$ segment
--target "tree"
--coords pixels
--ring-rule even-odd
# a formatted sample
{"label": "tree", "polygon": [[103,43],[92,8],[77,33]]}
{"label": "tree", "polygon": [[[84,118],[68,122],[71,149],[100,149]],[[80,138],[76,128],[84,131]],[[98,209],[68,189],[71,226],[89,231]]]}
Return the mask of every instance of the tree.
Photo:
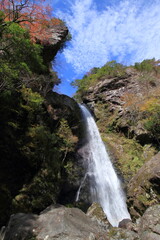
{"label": "tree", "polygon": [[53,26],[62,24],[62,21],[58,19],[54,18],[51,19],[51,7],[45,3],[45,0],[40,0],[36,1],[32,0],[2,0],[0,3],[0,11],[3,12],[3,17],[1,13],[0,15],[0,19],[2,23],[3,22],[1,29],[0,27],[0,32],[2,33],[4,29],[5,26],[13,22],[19,24],[24,28],[28,30],[31,37],[32,41],[36,42],[38,40],[37,39],[42,42],[46,39],[50,37],[51,33],[50,34],[49,28]]}
{"label": "tree", "polygon": [[21,87],[24,82],[21,76],[25,77],[26,73],[30,74],[34,72],[39,74],[45,72],[45,68],[41,54],[41,46],[36,44],[32,43],[28,34],[27,31],[20,26],[16,23],[12,22],[11,24],[6,26],[3,34],[3,38],[0,39],[0,49],[1,53],[0,64],[0,87],[1,91],[5,89],[17,88]]}

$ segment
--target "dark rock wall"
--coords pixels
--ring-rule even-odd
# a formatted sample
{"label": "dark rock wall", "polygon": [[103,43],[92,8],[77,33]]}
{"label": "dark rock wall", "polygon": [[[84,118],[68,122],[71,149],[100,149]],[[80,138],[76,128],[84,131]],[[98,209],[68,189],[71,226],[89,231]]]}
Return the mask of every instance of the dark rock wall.
{"label": "dark rock wall", "polygon": [[60,25],[56,25],[48,30],[49,31],[49,35],[51,36],[47,41],[43,43],[43,51],[42,56],[43,54],[44,63],[50,68],[51,62],[57,53],[63,46],[67,37],[68,33],[69,35],[68,28],[63,24],[58,24]]}

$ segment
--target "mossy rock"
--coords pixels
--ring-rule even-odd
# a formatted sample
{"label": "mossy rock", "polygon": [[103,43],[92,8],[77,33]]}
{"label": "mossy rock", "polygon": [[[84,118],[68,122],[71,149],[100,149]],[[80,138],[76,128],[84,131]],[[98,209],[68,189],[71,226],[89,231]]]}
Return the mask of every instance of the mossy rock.
{"label": "mossy rock", "polygon": [[103,224],[107,230],[110,226],[111,228],[111,225],[108,221],[106,215],[103,210],[101,206],[98,203],[94,202],[88,209],[86,215],[87,213],[87,217],[88,216],[94,220],[98,221],[98,223],[102,225]]}
{"label": "mossy rock", "polygon": [[159,203],[160,199],[160,191],[159,187],[160,183],[160,163],[159,165],[160,159],[160,152],[157,154],[144,164],[137,173],[131,180],[128,185],[128,191],[127,195],[128,199],[128,204],[130,208],[130,212],[132,216],[134,219],[140,217],[148,207],[156,204]]}
{"label": "mossy rock", "polygon": [[47,169],[41,169],[35,176],[30,183],[31,184],[25,184],[23,187],[15,197],[12,201],[12,208],[14,213],[21,212],[27,213],[30,212],[34,213],[38,213],[44,209],[49,205],[56,202],[60,189],[61,182],[60,179],[58,183],[57,179],[54,176],[52,172]]}
{"label": "mossy rock", "polygon": [[107,133],[109,134],[102,133],[102,138],[104,142],[113,161],[115,167],[122,177],[123,176],[124,181],[127,182],[133,177],[146,161],[155,154],[155,149],[150,146],[142,146],[133,139],[129,139],[122,135],[123,134],[113,133]]}

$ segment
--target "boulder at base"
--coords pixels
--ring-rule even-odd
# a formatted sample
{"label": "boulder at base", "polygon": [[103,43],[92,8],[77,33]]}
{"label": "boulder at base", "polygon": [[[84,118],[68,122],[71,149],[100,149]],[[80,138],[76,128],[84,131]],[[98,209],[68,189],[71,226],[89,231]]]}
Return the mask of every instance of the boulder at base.
{"label": "boulder at base", "polygon": [[150,207],[149,207],[141,218],[138,225],[139,229],[139,235],[141,240],[160,240],[160,205],[155,205]]}
{"label": "boulder at base", "polygon": [[29,214],[24,214],[20,213],[11,216],[10,221],[7,228],[4,240],[28,240],[32,239],[37,240],[55,240],[53,239],[60,240],[89,240],[96,239],[96,236],[102,236],[104,233],[100,226],[93,221],[83,213],[80,209],[74,208],[67,208],[63,206],[57,205],[59,206],[50,206],[39,215]]}
{"label": "boulder at base", "polygon": [[101,206],[100,207],[99,203],[94,202],[88,209],[86,215],[90,217],[92,220],[97,221],[97,223],[101,226],[106,230],[107,230],[112,227],[111,226],[111,225],[107,219],[106,215],[103,210]]}

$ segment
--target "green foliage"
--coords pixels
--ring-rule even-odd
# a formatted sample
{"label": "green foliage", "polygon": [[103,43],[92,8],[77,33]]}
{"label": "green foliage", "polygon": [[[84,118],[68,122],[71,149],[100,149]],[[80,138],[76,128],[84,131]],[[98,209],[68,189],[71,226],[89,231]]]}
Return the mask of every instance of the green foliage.
{"label": "green foliage", "polygon": [[109,105],[106,103],[101,102],[103,101],[98,101],[95,105],[94,107],[97,120],[97,124],[99,128],[101,133],[106,133],[111,130],[109,130],[109,126],[111,123],[111,119],[112,115],[109,110]]}
{"label": "green foliage", "polygon": [[59,126],[50,117],[45,106],[44,97],[60,80],[55,71],[51,72],[48,68],[48,63],[43,63],[43,48],[40,44],[36,44],[31,41],[29,33],[18,24],[13,21],[4,22],[4,14],[0,10],[0,105],[1,103],[0,112],[1,119],[0,130],[1,134],[0,143],[0,150],[1,154],[0,163],[0,200],[1,204],[0,213],[0,225],[5,224],[12,212],[22,211],[25,212],[39,212],[50,204],[55,203],[61,187],[61,173],[64,166],[63,162],[68,152],[71,153],[74,149],[75,144],[77,139],[72,138],[72,134],[67,123],[64,119]]}
{"label": "green foliage", "polygon": [[134,67],[136,67],[134,68],[141,72],[145,72],[147,73],[154,72],[158,73],[159,71],[159,65],[158,67],[156,60],[155,62],[155,58],[151,59],[148,59],[144,60],[140,63],[135,63]]}
{"label": "green foliage", "polygon": [[152,63],[154,59],[150,60],[145,60],[140,63],[135,63],[135,68],[140,71],[145,71],[149,72],[153,70],[153,64]]}
{"label": "green foliage", "polygon": [[73,136],[73,135],[69,126],[68,125],[67,121],[63,118],[62,118],[60,122],[60,126],[57,132],[57,135],[62,139],[63,143],[61,149],[62,151],[69,152],[74,150],[75,144],[76,144],[78,140],[76,136]]}
{"label": "green foliage", "polygon": [[[1,184],[6,184],[6,189],[13,200],[12,205],[14,212],[20,211],[27,212],[37,212],[42,210],[50,204],[55,202],[61,186],[61,169],[63,165],[64,152],[73,150],[73,146],[68,137],[71,138],[71,132],[66,122],[59,132],[60,136],[58,135],[57,126],[54,130],[53,119],[49,120],[49,117],[44,107],[43,103],[44,99],[37,92],[33,92],[30,88],[23,87],[21,90],[13,92],[9,91],[3,91],[0,95],[1,109],[0,107],[1,122],[0,129],[2,138],[0,140],[1,161],[0,178]],[[4,205],[0,211],[2,218],[0,218],[0,225],[11,213],[11,209],[7,207],[9,211],[6,210],[6,205]],[[21,185],[25,182],[25,186]],[[15,194],[18,197],[14,198]],[[67,130],[64,129],[66,125]],[[9,205],[11,206],[11,200]]]}
{"label": "green foliage", "polygon": [[144,121],[144,126],[147,131],[150,132],[151,136],[158,142],[159,145],[160,139],[160,108],[159,101],[156,101],[154,104],[153,102],[149,105],[148,106],[148,110],[147,108],[146,116],[148,116]]}
{"label": "green foliage", "polygon": [[18,24],[14,23],[10,23],[4,27],[1,39],[0,40],[0,45],[1,55],[0,64],[1,90],[7,89],[11,89],[22,85],[22,79],[23,81],[22,75],[27,74],[25,73],[31,74],[32,72],[39,73],[44,72],[46,71],[41,54],[42,47],[40,45],[34,44],[32,43],[26,30],[22,29]]}
{"label": "green foliage", "polygon": [[116,167],[122,174],[125,181],[129,181],[137,172],[144,163],[146,159],[144,157],[144,148],[133,139],[128,139],[125,137],[119,134],[115,133],[109,133],[107,134],[103,134],[102,137],[103,141],[108,144],[107,145],[110,151],[114,153],[114,157],[119,160],[114,163]]}
{"label": "green foliage", "polygon": [[42,125],[34,125],[30,127],[26,133],[26,139],[25,143],[21,149],[21,151],[26,158],[27,158],[29,163],[31,167],[39,168],[39,164],[41,164],[45,166],[49,164],[55,168],[57,168],[57,162],[53,161],[57,158],[59,158],[59,152],[56,146],[57,140],[55,134],[50,133],[49,129],[46,127]]}
{"label": "green foliage", "polygon": [[91,69],[91,71],[84,76],[83,79],[79,79],[75,80],[72,84],[73,86],[78,87],[77,93],[78,95],[82,95],[87,91],[89,87],[93,86],[100,80],[105,77],[105,78],[116,77],[123,77],[125,74],[125,67],[122,65],[118,63],[115,62],[117,61],[113,61],[106,63],[103,67],[99,68],[95,68]]}
{"label": "green foliage", "polygon": [[23,105],[24,104],[20,105],[24,108],[28,109],[30,111],[37,111],[42,109],[42,106],[41,106],[44,100],[42,96],[38,93],[37,92],[33,92],[30,88],[25,88],[24,86],[21,90],[23,100],[25,101],[25,104]]}
{"label": "green foliage", "polygon": [[57,180],[57,176],[55,175],[53,170],[46,168],[44,168],[39,171],[39,173],[33,178],[32,182],[21,189],[19,194],[15,197],[12,204],[15,213],[21,211],[26,212],[33,212],[38,213],[39,211],[44,209],[51,204],[56,203],[56,199],[59,192],[60,179]]}

